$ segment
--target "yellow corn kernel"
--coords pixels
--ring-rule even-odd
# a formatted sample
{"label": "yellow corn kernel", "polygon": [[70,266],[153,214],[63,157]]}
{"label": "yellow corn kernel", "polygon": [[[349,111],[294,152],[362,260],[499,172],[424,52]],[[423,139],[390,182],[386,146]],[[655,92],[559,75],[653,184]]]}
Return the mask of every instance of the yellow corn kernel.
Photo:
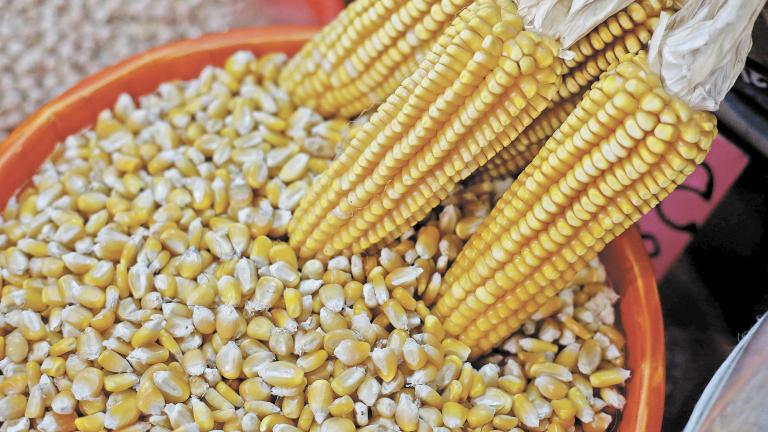
{"label": "yellow corn kernel", "polygon": [[350,396],[346,395],[335,400],[328,406],[329,412],[332,416],[337,417],[342,417],[349,413],[351,413],[354,408],[354,402]]}
{"label": "yellow corn kernel", "polygon": [[583,424],[583,428],[585,432],[602,432],[606,431],[613,422],[613,418],[609,414],[603,413],[597,413],[592,421]]}
{"label": "yellow corn kernel", "polygon": [[191,407],[195,422],[201,431],[209,431],[213,429],[215,424],[213,418],[211,410],[206,404],[193,396],[190,400]]}
{"label": "yellow corn kernel", "polygon": [[583,325],[570,316],[566,316],[562,318],[563,324],[577,336],[583,339],[592,339],[593,333]]}
{"label": "yellow corn kernel", "polygon": [[79,401],[78,408],[81,413],[85,415],[90,415],[99,412],[104,412],[106,408],[107,398],[104,394],[93,400],[83,401]]}
{"label": "yellow corn kernel", "polygon": [[348,395],[355,392],[366,376],[365,369],[358,367],[352,367],[335,376],[331,382],[331,386],[333,390],[337,395],[342,396]]}
{"label": "yellow corn kernel", "polygon": [[130,396],[117,403],[107,410],[106,415],[104,418],[104,427],[112,429],[119,429],[136,423],[141,413],[137,406],[137,396]]}
{"label": "yellow corn kernel", "polygon": [[465,422],[466,422],[469,411],[466,407],[456,402],[446,402],[442,408],[443,421],[446,426],[452,428],[462,428]]}
{"label": "yellow corn kernel", "polygon": [[75,425],[78,431],[87,432],[98,432],[104,429],[105,412],[98,412],[87,416],[80,417],[75,420]]}
{"label": "yellow corn kernel", "polygon": [[391,348],[387,347],[388,348],[378,348],[374,349],[371,355],[374,364],[379,375],[384,381],[388,382],[392,380],[397,372],[398,357],[395,351]]}
{"label": "yellow corn kernel", "polygon": [[492,421],[492,424],[495,429],[504,430],[514,430],[514,428],[518,426],[519,420],[515,417],[507,415],[495,415]]}
{"label": "yellow corn kernel", "polygon": [[66,367],[66,363],[64,359],[60,357],[47,357],[41,365],[41,372],[50,377],[57,377],[61,376],[65,373]]}
{"label": "yellow corn kernel", "polygon": [[340,342],[333,351],[334,356],[347,366],[353,366],[362,363],[368,359],[370,353],[371,347],[367,342],[361,341],[356,341],[352,339],[345,339]]}
{"label": "yellow corn kernel", "polygon": [[572,422],[575,417],[576,411],[576,407],[571,400],[563,398],[551,401],[552,408],[555,415],[564,422],[568,423]]}
{"label": "yellow corn kernel", "polygon": [[320,425],[319,432],[353,432],[357,430],[354,423],[350,419],[344,418],[332,417],[327,419]]}
{"label": "yellow corn kernel", "polygon": [[209,388],[205,393],[204,397],[206,401],[213,409],[219,410],[234,409],[234,405],[233,405],[217,391],[213,388]]}
{"label": "yellow corn kernel", "polygon": [[305,405],[302,409],[296,424],[299,429],[303,431],[309,430],[313,423],[314,419],[314,415],[309,405]]}
{"label": "yellow corn kernel", "polygon": [[184,402],[190,397],[190,387],[188,382],[183,375],[168,371],[156,371],[152,376],[155,386],[162,394],[166,401],[172,403]]}
{"label": "yellow corn kernel", "polygon": [[283,361],[276,361],[266,365],[259,370],[259,376],[270,385],[284,387],[292,387],[299,386],[304,379],[304,371],[299,368],[295,364]]}
{"label": "yellow corn kernel", "polygon": [[594,418],[594,411],[583,393],[576,387],[571,387],[568,392],[568,400],[572,403],[575,410],[575,416],[584,423],[590,423]]}
{"label": "yellow corn kernel", "polygon": [[26,396],[19,394],[15,394],[13,395],[8,395],[0,399],[0,421],[4,421],[14,420],[24,416],[27,404],[27,400]]}
{"label": "yellow corn kernel", "polygon": [[72,393],[77,400],[87,400],[96,397],[101,393],[103,386],[103,372],[99,369],[92,367],[86,367],[75,375],[72,384]]}
{"label": "yellow corn kernel", "polygon": [[238,306],[241,304],[242,300],[243,287],[237,279],[228,275],[220,278],[217,285],[219,297],[222,303],[231,306]]}
{"label": "yellow corn kernel", "polygon": [[247,326],[246,333],[249,337],[259,340],[264,341],[268,341],[274,327],[274,324],[267,317],[263,316],[256,316],[249,322]]}
{"label": "yellow corn kernel", "polygon": [[0,393],[5,394],[14,394],[25,393],[27,386],[27,376],[23,373],[3,377],[0,381]]}
{"label": "yellow corn kernel", "polygon": [[274,414],[270,414],[266,416],[261,420],[259,428],[260,431],[265,431],[278,430],[276,425],[292,425],[292,420],[280,414]]}
{"label": "yellow corn kernel", "polygon": [[590,374],[596,370],[602,359],[602,350],[598,343],[593,339],[589,339],[582,345],[578,355],[577,364],[579,371],[584,374]]}
{"label": "yellow corn kernel", "polygon": [[626,342],[624,335],[617,329],[613,327],[606,325],[601,325],[598,329],[601,333],[605,334],[616,346],[618,349],[622,349]]}
{"label": "yellow corn kernel", "polygon": [[491,423],[494,418],[494,410],[488,406],[482,405],[476,405],[470,409],[467,415],[467,422],[470,427],[475,428]]}
{"label": "yellow corn kernel", "polygon": [[572,371],[576,368],[577,365],[580,348],[579,344],[573,343],[561,349],[555,358],[554,362],[563,366],[567,368]]}
{"label": "yellow corn kernel", "polygon": [[275,243],[270,249],[268,254],[270,262],[274,263],[278,261],[282,261],[294,267],[298,267],[298,261],[294,251],[288,244],[284,243]]}
{"label": "yellow corn kernel", "polygon": [[609,369],[600,370],[593,373],[589,376],[589,380],[592,386],[596,388],[603,388],[622,384],[630,377],[630,372],[627,370],[619,368],[611,368]]}
{"label": "yellow corn kernel", "polygon": [[243,369],[243,356],[240,348],[235,343],[230,341],[223,346],[216,355],[216,365],[224,378],[229,379],[235,379],[240,377]]}
{"label": "yellow corn kernel", "polygon": [[317,369],[324,364],[328,357],[328,353],[323,350],[318,350],[311,353],[305,354],[300,357],[296,361],[296,365],[300,368],[306,373],[312,372]]}
{"label": "yellow corn kernel", "polygon": [[127,360],[116,352],[108,349],[102,352],[97,359],[97,362],[104,370],[115,373],[123,373],[132,372],[133,368]]}
{"label": "yellow corn kernel", "polygon": [[48,246],[45,242],[38,240],[26,238],[18,241],[17,244],[18,249],[31,256],[36,257],[44,257],[48,256]]}
{"label": "yellow corn kernel", "polygon": [[297,289],[293,288],[286,288],[283,292],[284,301],[286,311],[291,318],[298,318],[302,313],[302,300],[301,295]]}
{"label": "yellow corn kernel", "polygon": [[104,388],[108,391],[113,393],[122,391],[131,388],[139,382],[138,376],[133,373],[119,373],[111,375],[104,377]]}

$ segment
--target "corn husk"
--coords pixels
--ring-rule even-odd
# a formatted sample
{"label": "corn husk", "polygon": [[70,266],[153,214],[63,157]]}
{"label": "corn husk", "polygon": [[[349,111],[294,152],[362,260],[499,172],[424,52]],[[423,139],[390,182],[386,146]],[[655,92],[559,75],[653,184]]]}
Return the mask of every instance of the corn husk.
{"label": "corn husk", "polygon": [[558,40],[564,50],[570,47],[577,41],[611,16],[631,4],[633,0],[518,0],[518,12],[525,22],[527,29],[539,32]]}
{"label": "corn husk", "polygon": [[754,23],[766,0],[687,0],[676,14],[671,16],[663,14],[649,45],[649,62],[651,67],[658,72],[666,89],[688,103],[691,108],[715,111],[740,74],[752,44],[751,33]]}

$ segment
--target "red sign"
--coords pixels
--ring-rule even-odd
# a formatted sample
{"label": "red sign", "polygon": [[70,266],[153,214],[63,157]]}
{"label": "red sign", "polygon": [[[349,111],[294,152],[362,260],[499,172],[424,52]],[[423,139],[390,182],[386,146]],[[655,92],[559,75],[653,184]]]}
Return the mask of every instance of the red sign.
{"label": "red sign", "polygon": [[698,230],[748,164],[749,157],[725,137],[719,135],[714,141],[712,149],[706,159],[686,181],[656,208],[638,222],[646,247],[655,269],[657,279],[661,279],[671,265],[682,252]]}

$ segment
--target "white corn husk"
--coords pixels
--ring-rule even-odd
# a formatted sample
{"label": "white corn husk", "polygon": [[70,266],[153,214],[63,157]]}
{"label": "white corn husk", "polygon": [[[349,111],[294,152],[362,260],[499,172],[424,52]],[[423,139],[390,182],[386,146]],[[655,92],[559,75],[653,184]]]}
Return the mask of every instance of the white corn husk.
{"label": "white corn husk", "polygon": [[607,19],[633,2],[633,0],[518,0],[518,13],[523,19],[527,29],[539,32],[558,40],[564,50],[570,48],[573,44]]}
{"label": "white corn husk", "polygon": [[693,109],[715,111],[740,74],[752,44],[751,34],[754,23],[766,0],[687,0],[679,11],[673,15],[663,14],[649,44],[649,63],[652,69],[659,73],[666,90],[684,100]]}
{"label": "white corn husk", "polygon": [[715,374],[703,392],[683,432],[710,432],[729,431],[752,432],[764,431],[768,422],[768,411],[765,407],[765,402],[768,395],[768,335],[768,323],[764,315],[739,343]]}

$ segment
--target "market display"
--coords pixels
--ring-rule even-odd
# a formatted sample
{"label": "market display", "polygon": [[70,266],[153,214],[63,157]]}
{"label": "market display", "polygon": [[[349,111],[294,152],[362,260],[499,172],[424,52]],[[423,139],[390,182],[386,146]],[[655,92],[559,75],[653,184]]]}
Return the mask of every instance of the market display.
{"label": "market display", "polygon": [[132,430],[308,430],[318,424],[321,431],[372,430],[387,426],[407,431],[447,428],[556,429],[578,424],[585,430],[605,430],[625,403],[620,388],[630,373],[624,369],[623,338],[617,328],[613,306],[618,297],[605,283],[605,272],[599,266],[588,269],[495,354],[472,366],[469,346],[446,335],[442,323],[428,310],[441,289],[441,279],[494,200],[488,182],[453,194],[415,230],[377,253],[301,260],[286,242],[286,226],[312,179],[327,167],[343,137],[364,132],[337,118],[325,119],[310,109],[295,106],[274,81],[286,56],[274,55],[257,58],[247,52],[236,52],[222,68],[206,68],[197,80],[162,84],[157,93],[142,97],[139,104],[122,94],[113,110],[103,112],[92,129],[67,138],[2,215],[0,266],[3,270],[3,319],[0,418],[10,430],[69,431]]}
{"label": "market display", "polygon": [[[86,129],[65,138],[0,214],[0,431],[322,431],[607,431],[616,426],[625,405],[626,343],[615,308],[618,299],[596,254],[682,182],[705,157],[717,132],[714,111],[743,63],[759,1],[689,0],[670,18],[672,6],[651,1],[593,0],[569,9],[563,3],[503,0],[374,2],[358,0],[291,59],[284,53],[235,52],[221,65],[209,65],[193,80],[164,82],[155,92],[135,98],[125,92]],[[501,162],[462,183],[497,154]],[[369,104],[380,104],[375,111],[349,121]],[[739,31],[708,31],[710,21]],[[525,166],[517,179],[498,180]]]}

